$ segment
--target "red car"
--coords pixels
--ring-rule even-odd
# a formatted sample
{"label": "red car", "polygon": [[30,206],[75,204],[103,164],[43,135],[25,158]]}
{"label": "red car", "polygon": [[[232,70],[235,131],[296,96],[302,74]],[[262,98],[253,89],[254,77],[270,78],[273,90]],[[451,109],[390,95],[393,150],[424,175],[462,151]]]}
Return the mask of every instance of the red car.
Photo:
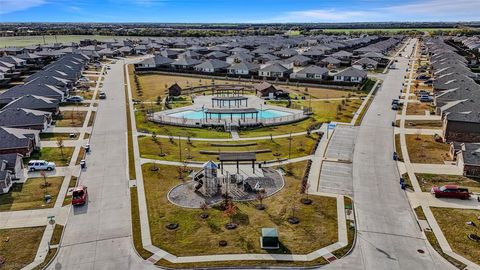
{"label": "red car", "polygon": [[448,198],[470,199],[470,193],[467,188],[461,188],[455,185],[445,185],[441,187],[434,186],[431,190],[431,193],[437,198],[443,197]]}
{"label": "red car", "polygon": [[72,205],[84,205],[88,200],[88,194],[87,187],[85,186],[78,186],[73,190],[72,197]]}

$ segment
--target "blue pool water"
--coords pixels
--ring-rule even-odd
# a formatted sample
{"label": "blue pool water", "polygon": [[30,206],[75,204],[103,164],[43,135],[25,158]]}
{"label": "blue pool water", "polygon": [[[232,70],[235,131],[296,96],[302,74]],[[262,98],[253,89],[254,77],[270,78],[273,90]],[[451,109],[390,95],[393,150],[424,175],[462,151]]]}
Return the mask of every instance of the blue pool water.
{"label": "blue pool water", "polygon": [[[205,116],[203,111],[201,110],[197,111],[191,110],[185,110],[187,111],[183,111],[175,113],[169,114],[169,116],[174,117],[189,119],[197,120],[198,119],[203,119]],[[272,109],[267,109],[265,110],[259,110],[258,117],[260,119],[264,119],[273,118],[291,115],[291,113]],[[229,119],[231,115],[227,114],[223,114],[225,115],[221,115],[221,119]],[[212,114],[211,117],[213,119],[218,119],[218,115],[216,114]],[[239,114],[233,114],[233,118],[239,118],[242,116]],[[251,118],[251,114],[246,114],[245,118]]]}

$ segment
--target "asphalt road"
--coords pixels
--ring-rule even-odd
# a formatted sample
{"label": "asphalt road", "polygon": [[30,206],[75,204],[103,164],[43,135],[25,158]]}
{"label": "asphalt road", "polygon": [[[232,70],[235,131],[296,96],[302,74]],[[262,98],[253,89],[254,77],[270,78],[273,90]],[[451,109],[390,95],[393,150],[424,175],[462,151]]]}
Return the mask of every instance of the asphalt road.
{"label": "asphalt road", "polygon": [[[408,63],[408,59],[404,57],[398,57],[397,69],[391,70],[385,76],[382,88],[378,91],[358,131],[353,158],[353,190],[355,201],[358,234],[356,246],[351,254],[345,258],[327,266],[323,269],[386,269],[391,270],[400,269],[411,270],[420,269],[424,270],[435,269],[456,269],[428,246],[423,238],[410,207],[406,196],[399,186],[399,173],[395,163],[392,159],[394,137],[391,122],[395,120],[396,111],[391,110],[390,106],[392,98],[398,98]],[[407,55],[412,51],[415,40],[411,40],[406,49]],[[420,254],[419,250],[425,252]]]}
{"label": "asphalt road", "polygon": [[88,186],[89,202],[85,206],[73,208],[70,213],[59,253],[48,269],[141,269],[145,268],[156,269],[152,266],[147,264],[134,253],[131,237],[130,201],[128,193],[127,167],[126,126],[126,118],[124,88],[123,62],[119,61],[109,70],[104,83],[104,90],[107,95],[107,100],[100,100],[90,143],[92,151],[86,158],[87,168],[81,175],[80,184]]}

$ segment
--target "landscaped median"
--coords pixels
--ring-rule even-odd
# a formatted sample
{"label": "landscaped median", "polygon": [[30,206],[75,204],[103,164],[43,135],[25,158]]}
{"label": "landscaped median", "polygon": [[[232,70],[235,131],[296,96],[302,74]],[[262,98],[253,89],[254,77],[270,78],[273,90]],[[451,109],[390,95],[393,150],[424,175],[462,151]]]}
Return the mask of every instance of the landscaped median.
{"label": "landscaped median", "polygon": [[183,140],[179,140],[175,136],[170,139],[160,138],[150,136],[140,137],[139,139],[140,155],[145,158],[173,161],[206,161],[214,159],[222,152],[243,152],[248,151],[257,152],[256,156],[258,161],[267,161],[288,158],[290,148],[290,157],[293,158],[310,155],[319,135],[313,134],[310,136],[302,135],[289,138],[280,138],[235,142],[215,143],[207,141]]}
{"label": "landscaped median", "polygon": [[[302,204],[299,200],[305,196],[300,193],[306,162],[298,162],[284,166],[285,174],[285,187],[275,194],[263,200],[264,210],[260,210],[255,206],[259,203],[254,201],[244,202],[234,202],[236,210],[231,219],[239,226],[231,231],[225,227],[229,220],[221,203],[203,210],[199,208],[185,208],[172,204],[168,199],[167,195],[170,190],[183,182],[178,178],[181,167],[162,165],[156,165],[159,170],[152,170],[153,164],[142,164],[144,187],[146,198],[152,244],[176,256],[189,256],[235,254],[299,254],[306,254],[330,245],[338,241],[337,198],[311,195],[312,204],[308,205]],[[277,265],[308,266],[325,264],[326,260],[321,257],[315,260],[307,262],[279,261],[237,261],[218,261],[195,263],[195,267],[232,266],[258,266]],[[268,227],[277,228],[279,233],[280,248],[276,250],[265,250],[260,247],[261,229]],[[176,263],[171,263],[166,260],[161,260],[156,264],[169,267],[190,267],[192,264]],[[138,250],[141,242],[138,232],[134,238],[135,246],[144,259],[152,254],[142,249]],[[297,224],[290,224],[287,219],[293,215],[301,221]],[[165,226],[170,223],[178,223],[178,228],[171,230]],[[136,207],[135,198],[136,189],[132,189],[132,206]],[[132,219],[139,218],[134,208]],[[201,214],[207,212],[208,218],[202,218]],[[134,222],[134,229],[139,228],[138,223]],[[220,243],[226,241],[225,245]]]}

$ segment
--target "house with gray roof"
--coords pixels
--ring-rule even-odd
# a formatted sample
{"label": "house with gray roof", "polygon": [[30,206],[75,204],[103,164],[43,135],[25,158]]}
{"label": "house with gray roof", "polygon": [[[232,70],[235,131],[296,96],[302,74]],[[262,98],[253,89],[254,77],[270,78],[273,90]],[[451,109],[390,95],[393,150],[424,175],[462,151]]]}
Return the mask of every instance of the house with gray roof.
{"label": "house with gray roof", "polygon": [[180,58],[171,63],[171,66],[177,69],[192,69],[197,65],[201,63],[201,61],[199,60],[186,57],[184,58]]}
{"label": "house with gray roof", "polygon": [[463,167],[463,175],[469,177],[480,178],[480,143],[462,143],[460,151],[457,154],[457,164],[461,167]]}
{"label": "house with gray roof", "polygon": [[337,82],[347,82],[360,83],[367,79],[367,71],[361,70],[351,67],[349,67],[339,72],[334,75],[334,81]]}
{"label": "house with gray roof", "polygon": [[352,67],[359,69],[366,70],[373,70],[377,69],[379,63],[376,61],[370,58],[362,58],[352,63]]}
{"label": "house with gray roof", "polygon": [[264,66],[265,67],[259,69],[258,74],[258,75],[262,77],[273,78],[282,78],[286,77],[290,75],[292,71],[284,66],[278,63],[274,63],[272,64],[268,64]]}
{"label": "house with gray roof", "polygon": [[223,61],[216,59],[209,59],[199,64],[194,67],[195,70],[201,72],[208,73],[225,72],[230,65],[224,61]]}
{"label": "house with gray roof", "polygon": [[59,101],[55,99],[40,96],[30,95],[26,95],[16,99],[9,103],[1,109],[17,108],[21,108],[40,111],[49,112],[53,114],[51,115],[56,115],[60,112],[59,107]]}
{"label": "house with gray roof", "polygon": [[307,80],[325,80],[328,76],[328,69],[321,67],[313,65],[304,68],[298,71],[291,74],[290,73],[290,78],[292,79]]}
{"label": "house with gray roof", "polygon": [[205,55],[205,56],[207,59],[211,59],[226,60],[226,59],[229,55],[223,52],[219,51],[214,51]]}
{"label": "house with gray roof", "polygon": [[7,163],[7,161],[0,159],[0,194],[3,194],[8,193],[12,185],[12,177],[10,171],[6,169]]}
{"label": "house with gray roof", "polygon": [[23,162],[23,157],[21,154],[15,153],[9,153],[7,154],[0,154],[0,163],[3,161],[5,165],[4,170],[9,171],[11,176],[12,181],[13,180],[22,179],[24,178],[23,167],[24,169]]}
{"label": "house with gray roof", "polygon": [[292,63],[294,67],[295,66],[299,67],[308,65],[313,60],[308,57],[301,55],[298,54],[298,55],[293,56],[284,60],[285,63]]}
{"label": "house with gray roof", "polygon": [[242,62],[238,63],[235,63],[231,65],[231,66],[227,68],[227,72],[230,74],[239,75],[246,75],[257,74],[257,73],[259,69],[260,68],[258,64],[253,63],[249,62]]}
{"label": "house with gray roof", "polygon": [[23,108],[8,108],[0,110],[0,126],[13,128],[28,129],[33,129],[41,131],[45,130],[49,127],[52,120],[52,114],[48,112],[36,110],[27,109]]}
{"label": "house with gray roof", "polygon": [[16,153],[20,154],[25,157],[29,157],[31,153],[35,150],[40,148],[40,136],[39,138],[40,131],[36,130],[28,129],[22,129],[2,127],[0,125],[0,154],[5,154]]}
{"label": "house with gray roof", "polygon": [[325,67],[329,68],[330,69],[335,69],[340,67],[342,62],[339,59],[329,56],[324,58],[318,62]]}
{"label": "house with gray roof", "polygon": [[34,83],[29,83],[22,85],[15,86],[11,88],[0,94],[0,108],[14,100],[26,95],[32,95],[45,97],[55,99],[60,102],[64,101],[65,93],[60,90],[56,87],[51,85],[42,84],[38,84]]}

